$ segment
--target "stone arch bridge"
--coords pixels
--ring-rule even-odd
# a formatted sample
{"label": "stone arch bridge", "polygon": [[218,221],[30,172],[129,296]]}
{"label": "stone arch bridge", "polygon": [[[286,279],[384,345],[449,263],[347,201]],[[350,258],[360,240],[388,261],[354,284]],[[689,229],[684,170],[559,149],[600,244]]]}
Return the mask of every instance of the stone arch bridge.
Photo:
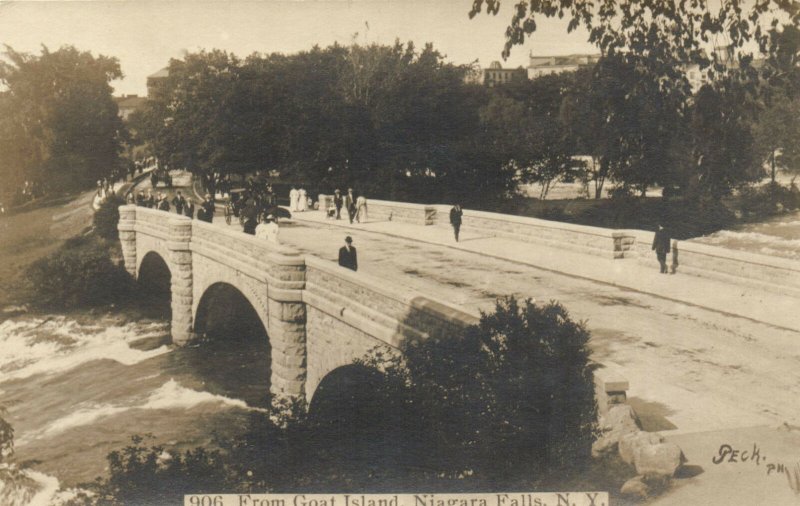
{"label": "stone arch bridge", "polygon": [[226,228],[157,210],[127,205],[120,207],[119,229],[125,265],[128,272],[137,279],[154,265],[162,266],[157,275],[171,293],[171,338],[176,345],[186,344],[203,331],[214,293],[236,291],[252,308],[266,331],[270,351],[271,393],[278,398],[293,397],[310,401],[323,378],[338,368],[349,365],[379,344],[397,349],[404,340],[443,336],[459,332],[465,327],[478,321],[475,317],[458,309],[411,292],[388,287],[383,280],[342,268],[334,263],[299,252],[285,245],[272,243]]}

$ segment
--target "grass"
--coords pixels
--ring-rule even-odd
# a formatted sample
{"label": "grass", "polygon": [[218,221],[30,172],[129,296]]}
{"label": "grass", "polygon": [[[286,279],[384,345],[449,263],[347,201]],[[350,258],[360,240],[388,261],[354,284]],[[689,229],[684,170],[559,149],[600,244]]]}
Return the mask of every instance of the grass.
{"label": "grass", "polygon": [[59,199],[32,209],[0,217],[0,307],[21,302],[23,297],[22,288],[24,284],[23,274],[26,268],[35,261],[53,252],[69,238],[81,234],[91,226],[92,212],[90,207],[91,192],[68,199]]}

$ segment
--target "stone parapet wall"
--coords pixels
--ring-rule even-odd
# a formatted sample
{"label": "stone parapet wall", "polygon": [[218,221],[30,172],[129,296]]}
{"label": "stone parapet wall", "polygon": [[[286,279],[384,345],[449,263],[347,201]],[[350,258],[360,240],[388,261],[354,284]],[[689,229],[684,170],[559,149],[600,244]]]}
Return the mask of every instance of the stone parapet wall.
{"label": "stone parapet wall", "polygon": [[[630,249],[630,244],[623,242],[622,237],[614,237],[614,231],[607,229],[504,214],[470,210],[464,209],[462,219],[462,230],[471,230],[491,236],[542,244],[553,247],[616,258],[624,257],[625,248]],[[441,206],[438,215],[440,224],[449,225],[449,207]]]}
{"label": "stone parapet wall", "polygon": [[[371,199],[367,199],[367,213],[369,221],[393,221],[418,225],[434,225],[437,219],[437,207],[430,205],[408,203]],[[319,201],[320,210],[324,212],[333,207],[333,195],[319,194]],[[347,211],[343,207],[342,214],[347,217]]]}
{"label": "stone parapet wall", "polygon": [[[744,284],[783,295],[800,296],[800,263],[794,260],[747,252],[689,241],[673,241],[672,247],[678,249],[678,272],[739,284]],[[628,230],[628,234],[635,237],[638,262],[651,266],[656,265],[655,253],[651,249],[654,233],[640,230]],[[667,263],[672,264],[671,255],[668,255]]]}
{"label": "stone parapet wall", "polygon": [[478,322],[478,318],[455,307],[429,299],[415,292],[386,286],[384,281],[362,273],[355,273],[330,262],[306,255],[306,289],[303,295],[306,303],[345,319],[350,317],[364,325],[374,328],[385,344],[397,347],[404,339],[415,338],[440,337],[458,332],[469,326]]}

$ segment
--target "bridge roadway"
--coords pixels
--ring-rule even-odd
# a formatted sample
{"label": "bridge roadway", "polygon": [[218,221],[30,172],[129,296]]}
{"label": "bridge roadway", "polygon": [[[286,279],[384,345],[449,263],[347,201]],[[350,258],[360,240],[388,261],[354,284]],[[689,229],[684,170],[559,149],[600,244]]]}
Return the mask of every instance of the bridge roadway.
{"label": "bridge roadway", "polygon": [[[629,398],[647,429],[676,434],[755,426],[776,426],[784,422],[799,424],[800,412],[800,355],[795,350],[799,332],[635,291],[480,254],[480,244],[493,241],[462,230],[462,244],[469,244],[471,251],[413,240],[415,226],[388,222],[357,225],[323,220],[320,213],[311,211],[281,224],[280,241],[334,262],[345,235],[351,235],[359,253],[359,270],[396,284],[469,309],[491,310],[497,296],[510,295],[542,301],[556,300],[564,304],[575,319],[584,321],[592,334],[593,357],[599,362],[616,366],[630,382]],[[518,247],[530,250],[531,256],[559,254],[543,246],[518,242]],[[433,227],[416,226],[420,235],[432,232]],[[219,215],[214,223],[226,227]],[[593,257],[584,254],[586,263],[594,262]],[[685,283],[692,283],[692,276],[685,276]]]}

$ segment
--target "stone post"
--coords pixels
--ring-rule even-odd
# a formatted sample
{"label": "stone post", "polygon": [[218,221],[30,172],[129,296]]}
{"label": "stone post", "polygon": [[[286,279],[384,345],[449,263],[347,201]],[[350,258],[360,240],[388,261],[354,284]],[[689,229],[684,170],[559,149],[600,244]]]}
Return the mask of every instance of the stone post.
{"label": "stone post", "polygon": [[132,277],[136,278],[136,235],[135,231],[136,211],[136,207],[132,205],[123,205],[119,207],[120,218],[118,224],[118,228],[125,268]]}
{"label": "stone post", "polygon": [[302,298],[302,292],[305,286],[305,261],[296,251],[280,245],[269,255],[270,269],[267,281],[268,289],[268,332],[271,345],[271,392],[276,405],[280,406],[283,401],[304,401],[307,365],[306,352],[306,308]]}
{"label": "stone post", "polygon": [[191,340],[193,336],[192,300],[193,296],[192,265],[192,256],[190,245],[192,230],[192,220],[184,217],[172,215],[169,219],[169,240],[167,244],[171,274],[171,302],[172,314],[171,329],[172,339],[175,344],[182,345]]}

